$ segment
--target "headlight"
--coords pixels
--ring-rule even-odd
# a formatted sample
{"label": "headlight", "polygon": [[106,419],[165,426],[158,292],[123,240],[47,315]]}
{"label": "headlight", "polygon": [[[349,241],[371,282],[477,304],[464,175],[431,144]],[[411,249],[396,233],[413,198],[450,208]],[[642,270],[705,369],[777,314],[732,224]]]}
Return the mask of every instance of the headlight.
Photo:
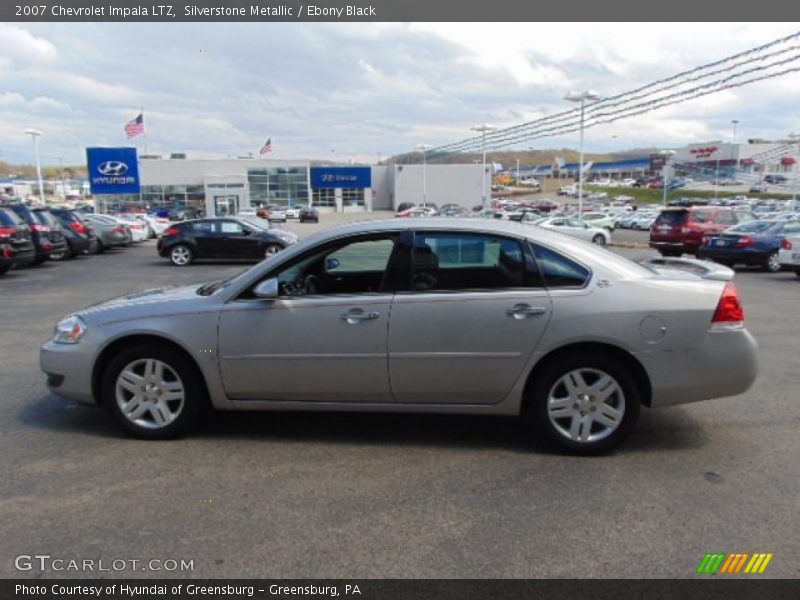
{"label": "headlight", "polygon": [[57,343],[72,344],[78,343],[88,329],[85,323],[79,316],[71,316],[57,323],[54,329],[54,336],[53,340]]}

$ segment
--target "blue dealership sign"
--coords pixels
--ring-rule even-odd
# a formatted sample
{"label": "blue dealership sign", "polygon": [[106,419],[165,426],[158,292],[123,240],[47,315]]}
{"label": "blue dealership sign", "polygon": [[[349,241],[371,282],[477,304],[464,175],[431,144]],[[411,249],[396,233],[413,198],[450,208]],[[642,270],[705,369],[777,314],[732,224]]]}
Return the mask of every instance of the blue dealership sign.
{"label": "blue dealership sign", "polygon": [[313,167],[310,169],[311,183],[313,189],[333,188],[362,189],[371,187],[371,167]]}
{"label": "blue dealership sign", "polygon": [[102,147],[91,147],[86,149],[89,184],[92,194],[140,194],[140,182],[138,166],[137,151],[135,147],[118,147],[114,148]]}

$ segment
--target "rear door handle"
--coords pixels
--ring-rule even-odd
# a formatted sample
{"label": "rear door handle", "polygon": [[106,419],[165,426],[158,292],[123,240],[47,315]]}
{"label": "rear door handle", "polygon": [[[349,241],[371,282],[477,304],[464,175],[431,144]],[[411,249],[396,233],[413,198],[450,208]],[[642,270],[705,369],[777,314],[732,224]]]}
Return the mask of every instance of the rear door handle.
{"label": "rear door handle", "polygon": [[380,313],[374,312],[365,312],[361,309],[353,309],[341,315],[341,319],[346,321],[351,324],[354,324],[361,321],[372,320],[378,319],[380,317]]}
{"label": "rear door handle", "polygon": [[506,314],[514,317],[518,319],[524,318],[528,316],[542,315],[548,311],[545,307],[535,307],[525,303],[514,304],[514,306],[506,310]]}

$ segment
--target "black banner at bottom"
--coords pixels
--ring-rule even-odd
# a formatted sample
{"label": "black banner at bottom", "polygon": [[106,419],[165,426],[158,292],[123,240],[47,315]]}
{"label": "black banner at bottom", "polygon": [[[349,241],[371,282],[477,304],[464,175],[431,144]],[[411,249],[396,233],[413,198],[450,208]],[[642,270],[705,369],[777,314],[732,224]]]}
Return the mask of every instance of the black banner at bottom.
{"label": "black banner at bottom", "polygon": [[748,599],[800,599],[800,580],[778,580],[729,578],[678,580],[393,580],[352,579],[326,580],[287,580],[251,579],[163,580],[121,579],[0,580],[0,598],[19,600],[197,600],[288,600],[334,598],[362,600],[417,600],[436,599],[471,600],[500,598],[504,600],[555,599],[562,600],[638,598],[650,600],[703,598],[711,600]]}

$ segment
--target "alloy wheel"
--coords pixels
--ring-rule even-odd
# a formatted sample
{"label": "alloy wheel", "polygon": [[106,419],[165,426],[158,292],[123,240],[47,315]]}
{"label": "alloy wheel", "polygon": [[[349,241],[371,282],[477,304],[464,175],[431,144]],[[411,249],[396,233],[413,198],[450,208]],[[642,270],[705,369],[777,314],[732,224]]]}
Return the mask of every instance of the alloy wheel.
{"label": "alloy wheel", "polygon": [[625,397],[621,386],[613,377],[601,370],[590,368],[583,368],[570,371],[557,380],[550,390],[547,401],[547,413],[551,423],[557,432],[573,442],[582,443],[596,442],[610,436],[622,423],[625,412]]}
{"label": "alloy wheel", "polygon": [[182,266],[186,265],[190,262],[191,258],[191,252],[186,246],[180,245],[172,249],[171,254],[171,258],[173,263],[177,265]]}
{"label": "alloy wheel", "polygon": [[166,363],[152,358],[134,360],[122,369],[116,379],[115,396],[117,404],[122,414],[131,422],[146,429],[158,429],[170,425],[179,416],[185,405],[185,392],[183,383],[175,370]]}

